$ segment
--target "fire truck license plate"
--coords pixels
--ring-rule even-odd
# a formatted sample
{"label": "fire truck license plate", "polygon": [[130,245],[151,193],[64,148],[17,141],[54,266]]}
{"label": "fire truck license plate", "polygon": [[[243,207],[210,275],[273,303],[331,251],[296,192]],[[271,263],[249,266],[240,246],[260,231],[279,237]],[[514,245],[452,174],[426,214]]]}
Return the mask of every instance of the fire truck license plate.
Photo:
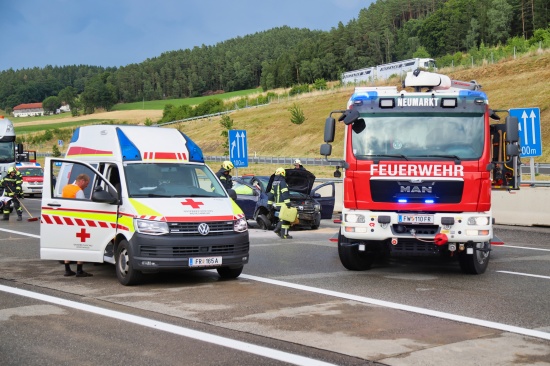
{"label": "fire truck license plate", "polygon": [[398,222],[401,223],[424,224],[423,223],[433,224],[434,222],[434,216],[432,215],[398,215]]}
{"label": "fire truck license plate", "polygon": [[189,267],[193,267],[212,266],[217,266],[222,264],[222,257],[202,257],[198,258],[189,258]]}

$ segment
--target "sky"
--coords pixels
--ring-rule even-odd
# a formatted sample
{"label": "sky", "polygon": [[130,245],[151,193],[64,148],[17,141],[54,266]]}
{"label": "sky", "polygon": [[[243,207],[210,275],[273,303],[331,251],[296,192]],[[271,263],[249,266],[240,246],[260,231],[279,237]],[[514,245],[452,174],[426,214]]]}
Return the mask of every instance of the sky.
{"label": "sky", "polygon": [[108,67],[118,67],[142,62],[149,58],[157,57],[165,52],[205,45],[212,46],[219,42],[283,26],[329,31],[341,22],[345,25],[352,19],[357,19],[360,10],[369,6],[375,0],[161,0],[0,0],[0,71],[47,66],[88,65]]}

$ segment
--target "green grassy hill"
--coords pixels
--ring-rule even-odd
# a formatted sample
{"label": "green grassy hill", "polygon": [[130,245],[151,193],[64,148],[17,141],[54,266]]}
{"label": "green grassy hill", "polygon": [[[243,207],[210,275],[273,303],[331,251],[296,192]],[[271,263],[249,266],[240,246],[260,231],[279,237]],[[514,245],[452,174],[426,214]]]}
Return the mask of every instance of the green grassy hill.
{"label": "green grassy hill", "polygon": [[[344,87],[272,101],[271,105],[241,110],[231,113],[230,117],[234,122],[234,129],[242,129],[247,131],[249,156],[268,156],[320,158],[319,147],[323,142],[324,123],[331,110],[345,109],[347,101],[353,92],[353,87]],[[539,107],[541,111],[541,124],[543,140],[543,156],[535,158],[535,162],[550,162],[550,51],[522,56],[515,60],[511,59],[470,69],[443,69],[439,71],[457,80],[475,80],[482,85],[489,98],[490,106],[495,109]],[[168,126],[178,128],[197,142],[205,155],[223,155],[224,151],[219,118],[213,118],[177,124]],[[333,158],[341,158],[343,150],[343,125],[338,123],[333,151]],[[299,106],[307,119],[302,125],[291,124],[289,109],[294,105]],[[239,169],[239,175],[249,173],[266,174],[274,170],[273,166],[255,166]],[[322,169],[310,168],[319,176],[329,175],[328,168]],[[389,80],[385,85],[400,85],[400,80]],[[57,141],[55,137],[51,142],[43,144],[45,148],[50,147]],[[156,102],[156,108],[162,109],[165,104]],[[142,110],[142,103],[136,103],[134,108]],[[145,102],[145,110],[150,108],[146,105],[153,102]],[[121,110],[128,106],[116,108]],[[95,117],[91,114],[90,121]]]}

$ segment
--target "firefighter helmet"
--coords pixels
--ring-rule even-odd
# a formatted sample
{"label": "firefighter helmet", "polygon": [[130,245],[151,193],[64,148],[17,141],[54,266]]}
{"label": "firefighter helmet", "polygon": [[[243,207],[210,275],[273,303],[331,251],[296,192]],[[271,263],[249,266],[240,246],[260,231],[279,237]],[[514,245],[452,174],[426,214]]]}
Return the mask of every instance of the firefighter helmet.
{"label": "firefighter helmet", "polygon": [[295,159],[294,162],[294,164],[301,164],[301,161],[299,159]]}
{"label": "firefighter helmet", "polygon": [[7,174],[9,174],[13,172],[16,172],[16,168],[12,166],[8,168]]}
{"label": "firefighter helmet", "polygon": [[229,171],[233,169],[234,167],[233,163],[230,161],[225,161],[222,163],[222,167],[225,171]]}
{"label": "firefighter helmet", "polygon": [[284,168],[280,167],[276,169],[275,174],[275,175],[279,175],[286,176],[286,170]]}

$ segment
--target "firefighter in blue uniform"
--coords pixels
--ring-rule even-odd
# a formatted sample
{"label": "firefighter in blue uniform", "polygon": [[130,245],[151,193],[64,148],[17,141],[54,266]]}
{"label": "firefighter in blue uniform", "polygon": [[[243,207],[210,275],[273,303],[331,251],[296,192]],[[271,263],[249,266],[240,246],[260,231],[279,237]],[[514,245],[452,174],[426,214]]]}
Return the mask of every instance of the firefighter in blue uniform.
{"label": "firefighter in blue uniform", "polygon": [[3,207],[3,216],[2,220],[9,220],[11,202],[13,202],[14,207],[18,217],[16,221],[22,221],[22,214],[23,208],[22,208],[19,200],[23,199],[22,184],[22,178],[21,173],[17,171],[15,167],[10,167],[6,176],[0,181],[0,185],[4,190],[4,195],[12,198],[11,200],[6,202]]}
{"label": "firefighter in blue uniform", "polygon": [[[285,177],[286,175],[286,170],[281,167],[276,169],[270,191],[267,193],[268,197],[268,206],[279,212],[283,204],[290,208],[290,195]],[[289,234],[290,222],[284,220],[280,220],[277,225],[274,231],[277,234],[283,239],[293,239]]]}

